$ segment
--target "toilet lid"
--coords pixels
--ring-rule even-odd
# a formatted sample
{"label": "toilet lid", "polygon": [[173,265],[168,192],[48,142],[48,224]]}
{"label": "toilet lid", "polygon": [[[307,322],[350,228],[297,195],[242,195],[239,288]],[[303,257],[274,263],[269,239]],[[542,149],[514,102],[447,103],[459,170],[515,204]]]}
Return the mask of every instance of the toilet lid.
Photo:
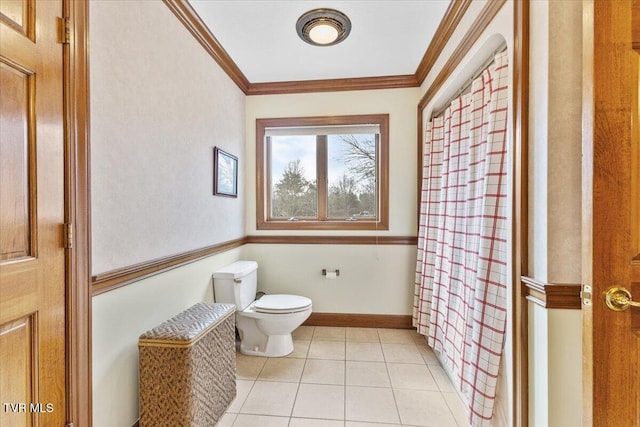
{"label": "toilet lid", "polygon": [[310,299],[305,297],[294,295],[275,294],[273,295],[265,295],[255,302],[254,308],[257,312],[270,313],[285,313],[303,310],[309,307],[313,303]]}

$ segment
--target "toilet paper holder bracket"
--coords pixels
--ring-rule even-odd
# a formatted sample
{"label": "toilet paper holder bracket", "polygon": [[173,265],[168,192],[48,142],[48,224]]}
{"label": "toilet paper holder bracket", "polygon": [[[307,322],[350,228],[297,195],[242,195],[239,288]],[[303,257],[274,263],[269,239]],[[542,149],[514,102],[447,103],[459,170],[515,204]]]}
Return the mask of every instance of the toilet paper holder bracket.
{"label": "toilet paper holder bracket", "polygon": [[[322,269],[322,275],[325,276],[327,275],[327,269]],[[340,270],[338,269],[335,270],[335,275],[338,276],[340,276]]]}

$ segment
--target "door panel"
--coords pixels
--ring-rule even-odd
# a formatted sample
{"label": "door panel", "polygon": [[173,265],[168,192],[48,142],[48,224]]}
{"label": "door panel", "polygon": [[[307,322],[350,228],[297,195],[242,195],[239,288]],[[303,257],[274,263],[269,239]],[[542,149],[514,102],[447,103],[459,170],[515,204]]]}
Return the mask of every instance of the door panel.
{"label": "door panel", "polygon": [[34,425],[34,414],[31,410],[27,411],[26,405],[23,412],[20,404],[24,402],[37,402],[37,384],[33,383],[37,377],[32,375],[31,368],[36,362],[37,346],[37,341],[33,332],[33,321],[32,316],[27,316],[20,319],[6,323],[0,327],[0,348],[5,349],[13,356],[4,360],[0,367],[0,387],[3,391],[2,399],[4,403],[12,404],[13,406],[0,408],[0,425],[24,425],[29,426]]}
{"label": "door panel", "polygon": [[63,47],[58,41],[58,17],[62,15],[62,0],[41,1],[36,4],[33,0],[8,1],[2,0],[0,6],[0,198],[0,425],[10,427],[35,426],[64,426],[66,418],[65,313],[65,251],[63,246],[64,192],[63,65]]}
{"label": "door panel", "polygon": [[0,4],[0,22],[12,28],[31,40],[35,42],[35,0],[3,0]]}
{"label": "door panel", "polygon": [[32,106],[35,78],[32,72],[22,70],[0,56],[0,88],[2,88],[2,103],[0,103],[0,126],[3,142],[0,146],[0,204],[0,230],[0,262],[34,256],[32,248],[36,247],[35,230],[31,219],[34,203],[32,196],[35,192],[30,192],[30,182],[34,182],[34,139],[35,119]]}
{"label": "door panel", "polygon": [[584,150],[583,186],[585,201],[585,231],[582,250],[586,253],[583,274],[584,283],[592,286],[592,305],[583,307],[584,351],[584,394],[586,398],[584,426],[640,427],[640,309],[632,308],[622,311],[612,311],[605,302],[607,291],[613,287],[623,287],[630,291],[634,300],[640,301],[640,196],[638,116],[638,55],[632,48],[632,0],[611,1],[607,0],[585,1],[585,45],[584,56],[586,63],[585,83]]}

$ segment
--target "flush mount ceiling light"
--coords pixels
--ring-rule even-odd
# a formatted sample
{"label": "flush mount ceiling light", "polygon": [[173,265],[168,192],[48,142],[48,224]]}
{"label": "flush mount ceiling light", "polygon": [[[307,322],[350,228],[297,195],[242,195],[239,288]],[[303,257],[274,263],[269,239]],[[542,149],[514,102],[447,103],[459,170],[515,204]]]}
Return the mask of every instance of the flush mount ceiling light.
{"label": "flush mount ceiling light", "polygon": [[351,23],[348,17],[341,12],[333,9],[321,8],[309,11],[302,15],[298,20],[296,24],[296,30],[301,39],[310,44],[317,46],[327,46],[334,45],[341,42],[349,35],[351,28]]}

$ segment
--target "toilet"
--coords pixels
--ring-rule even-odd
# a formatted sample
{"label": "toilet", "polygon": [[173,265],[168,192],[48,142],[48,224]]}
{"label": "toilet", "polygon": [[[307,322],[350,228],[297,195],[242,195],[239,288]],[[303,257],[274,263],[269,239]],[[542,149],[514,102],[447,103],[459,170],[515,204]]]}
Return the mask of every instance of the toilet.
{"label": "toilet", "polygon": [[240,337],[240,352],[247,355],[271,357],[281,357],[290,354],[293,350],[293,343],[291,333],[309,317],[312,311],[312,300],[303,296],[280,294],[264,295],[256,301],[258,264],[254,261],[241,260],[228,265],[213,273],[214,293],[215,302],[222,303],[231,303],[236,305],[236,324]]}

